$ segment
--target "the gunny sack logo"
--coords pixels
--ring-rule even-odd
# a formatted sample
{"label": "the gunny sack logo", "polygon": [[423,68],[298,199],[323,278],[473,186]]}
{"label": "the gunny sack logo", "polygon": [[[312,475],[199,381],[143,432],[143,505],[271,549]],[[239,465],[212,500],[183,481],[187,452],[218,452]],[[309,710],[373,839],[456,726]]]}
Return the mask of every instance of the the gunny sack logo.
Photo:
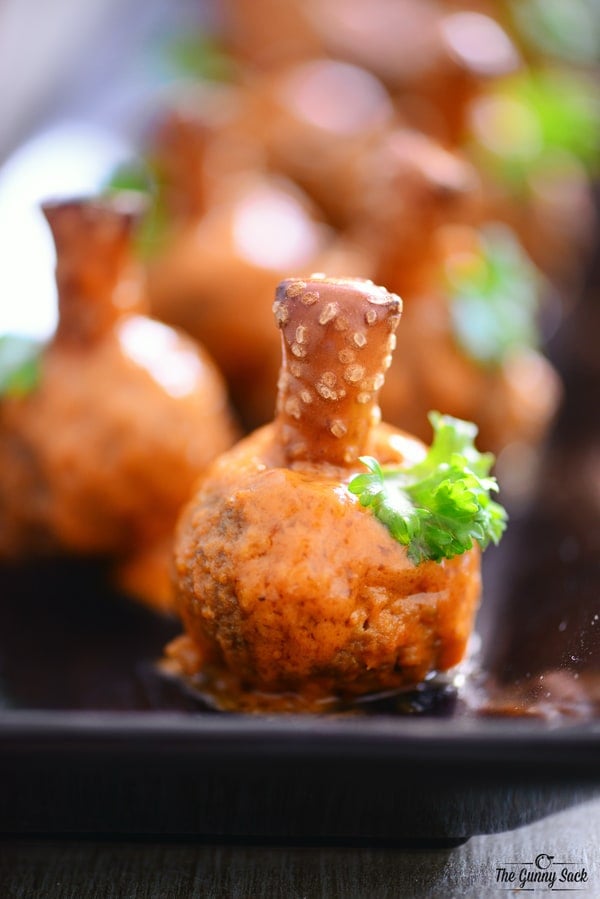
{"label": "the gunny sack logo", "polygon": [[584,865],[579,862],[564,860],[559,857],[540,852],[531,862],[514,861],[502,862],[495,867],[495,884],[498,889],[509,891],[536,891],[542,889],[564,892],[569,891],[585,891],[590,889],[589,874]]}

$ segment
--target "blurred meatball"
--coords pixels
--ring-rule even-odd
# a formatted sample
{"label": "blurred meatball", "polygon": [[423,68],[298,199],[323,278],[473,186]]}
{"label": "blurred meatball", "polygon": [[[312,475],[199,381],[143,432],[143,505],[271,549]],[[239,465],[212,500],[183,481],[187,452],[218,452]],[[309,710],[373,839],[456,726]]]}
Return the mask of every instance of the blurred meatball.
{"label": "blurred meatball", "polygon": [[125,589],[162,608],[170,607],[169,562],[172,533],[179,508],[188,498],[196,478],[211,459],[230,445],[235,437],[222,378],[206,353],[188,337],[144,316],[139,273],[131,262],[131,231],[136,216],[124,198],[116,200],[72,201],[49,204],[44,208],[57,246],[57,277],[59,292],[59,323],[56,334],[41,355],[39,384],[24,397],[6,397],[0,403],[0,555],[13,559],[43,552],[107,556],[115,560]]}

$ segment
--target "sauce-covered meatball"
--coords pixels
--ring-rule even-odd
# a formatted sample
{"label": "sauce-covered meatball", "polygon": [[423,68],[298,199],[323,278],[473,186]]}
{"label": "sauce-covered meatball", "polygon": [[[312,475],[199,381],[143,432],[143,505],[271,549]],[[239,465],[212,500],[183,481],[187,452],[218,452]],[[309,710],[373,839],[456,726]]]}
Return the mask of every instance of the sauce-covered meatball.
{"label": "sauce-covered meatball", "polygon": [[280,376],[277,413],[274,422],[256,431],[211,465],[181,517],[175,548],[175,573],[179,610],[188,633],[168,647],[172,666],[187,675],[199,675],[205,688],[224,707],[264,708],[277,703],[272,694],[292,692],[291,707],[316,707],[331,696],[355,696],[376,690],[416,684],[432,672],[456,666],[464,654],[480,592],[479,552],[477,546],[448,560],[412,562],[405,546],[348,490],[348,483],[363,467],[358,457],[368,452],[385,465],[411,465],[423,459],[427,448],[415,438],[381,423],[377,397],[390,361],[402,304],[398,297],[366,281],[315,276],[307,280],[284,280],[278,287],[274,313],[282,334],[284,358]]}
{"label": "sauce-covered meatball", "polygon": [[130,254],[132,227],[137,216],[125,197],[118,200],[71,201],[48,204],[44,209],[56,243],[60,319],[56,333],[41,355],[39,383],[24,397],[4,397],[0,405],[0,557],[19,558],[38,553],[59,553],[108,556],[118,563],[121,586],[158,607],[169,608],[172,596],[169,579],[170,546],[176,518],[202,468],[233,442],[235,434],[221,377],[208,355],[190,338],[144,316],[140,280]]}

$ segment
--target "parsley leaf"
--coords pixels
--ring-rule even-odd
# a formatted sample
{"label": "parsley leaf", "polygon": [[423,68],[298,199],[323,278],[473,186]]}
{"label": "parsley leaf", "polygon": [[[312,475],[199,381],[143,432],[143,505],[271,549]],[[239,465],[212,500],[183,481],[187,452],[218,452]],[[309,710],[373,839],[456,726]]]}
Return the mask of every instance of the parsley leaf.
{"label": "parsley leaf", "polygon": [[445,280],[450,299],[450,314],[455,337],[460,346],[471,358],[488,365],[499,365],[511,349],[523,347],[536,347],[539,342],[537,318],[541,277],[511,230],[499,223],[482,228],[480,235],[480,245],[471,251],[448,255],[445,265]]}
{"label": "parsley leaf", "polygon": [[358,496],[360,504],[371,509],[373,513],[388,529],[395,540],[408,547],[408,557],[415,564],[428,560],[450,559],[472,548],[474,541],[484,550],[490,542],[498,543],[506,527],[507,515],[503,507],[491,499],[490,493],[498,491],[497,479],[488,475],[495,459],[492,454],[480,454],[473,443],[478,430],[474,424],[435,412],[429,412],[429,419],[434,430],[433,442],[426,456],[421,462],[406,468],[384,468],[372,457],[360,457],[369,471],[353,478],[348,485],[349,492]]}
{"label": "parsley leaf", "polygon": [[40,342],[23,336],[9,335],[2,335],[0,339],[0,396],[20,397],[28,394],[37,387],[40,377],[40,364],[39,359],[42,347]]}

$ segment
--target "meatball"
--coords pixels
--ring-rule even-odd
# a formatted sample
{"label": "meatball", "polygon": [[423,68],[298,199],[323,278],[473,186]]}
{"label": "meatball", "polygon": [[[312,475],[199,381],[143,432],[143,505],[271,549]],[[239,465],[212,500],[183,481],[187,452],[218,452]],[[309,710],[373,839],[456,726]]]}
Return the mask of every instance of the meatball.
{"label": "meatball", "polygon": [[307,280],[286,280],[278,287],[274,313],[282,332],[284,353],[276,418],[215,461],[201,479],[198,490],[181,515],[175,546],[175,574],[178,606],[187,634],[167,649],[175,668],[190,676],[201,671],[206,688],[224,706],[261,707],[266,695],[292,691],[296,703],[320,703],[333,696],[355,696],[376,690],[417,684],[433,671],[445,671],[458,663],[464,654],[480,593],[479,550],[473,549],[450,560],[412,564],[405,548],[347,489],[348,480],[361,469],[360,454],[373,453],[383,464],[416,462],[427,452],[422,442],[379,422],[378,392],[390,363],[401,306],[398,297],[366,281],[315,276]]}
{"label": "meatball", "polygon": [[40,383],[25,397],[4,398],[0,406],[0,556],[19,559],[38,552],[110,556],[118,567],[118,580],[126,590],[159,607],[169,608],[172,597],[169,575],[172,535],[178,513],[202,469],[233,442],[236,432],[229,414],[223,380],[207,354],[188,337],[144,316],[140,281],[130,259],[131,229],[136,216],[129,200],[75,201],[48,204],[44,209],[56,242],[60,325],[40,358]]}

